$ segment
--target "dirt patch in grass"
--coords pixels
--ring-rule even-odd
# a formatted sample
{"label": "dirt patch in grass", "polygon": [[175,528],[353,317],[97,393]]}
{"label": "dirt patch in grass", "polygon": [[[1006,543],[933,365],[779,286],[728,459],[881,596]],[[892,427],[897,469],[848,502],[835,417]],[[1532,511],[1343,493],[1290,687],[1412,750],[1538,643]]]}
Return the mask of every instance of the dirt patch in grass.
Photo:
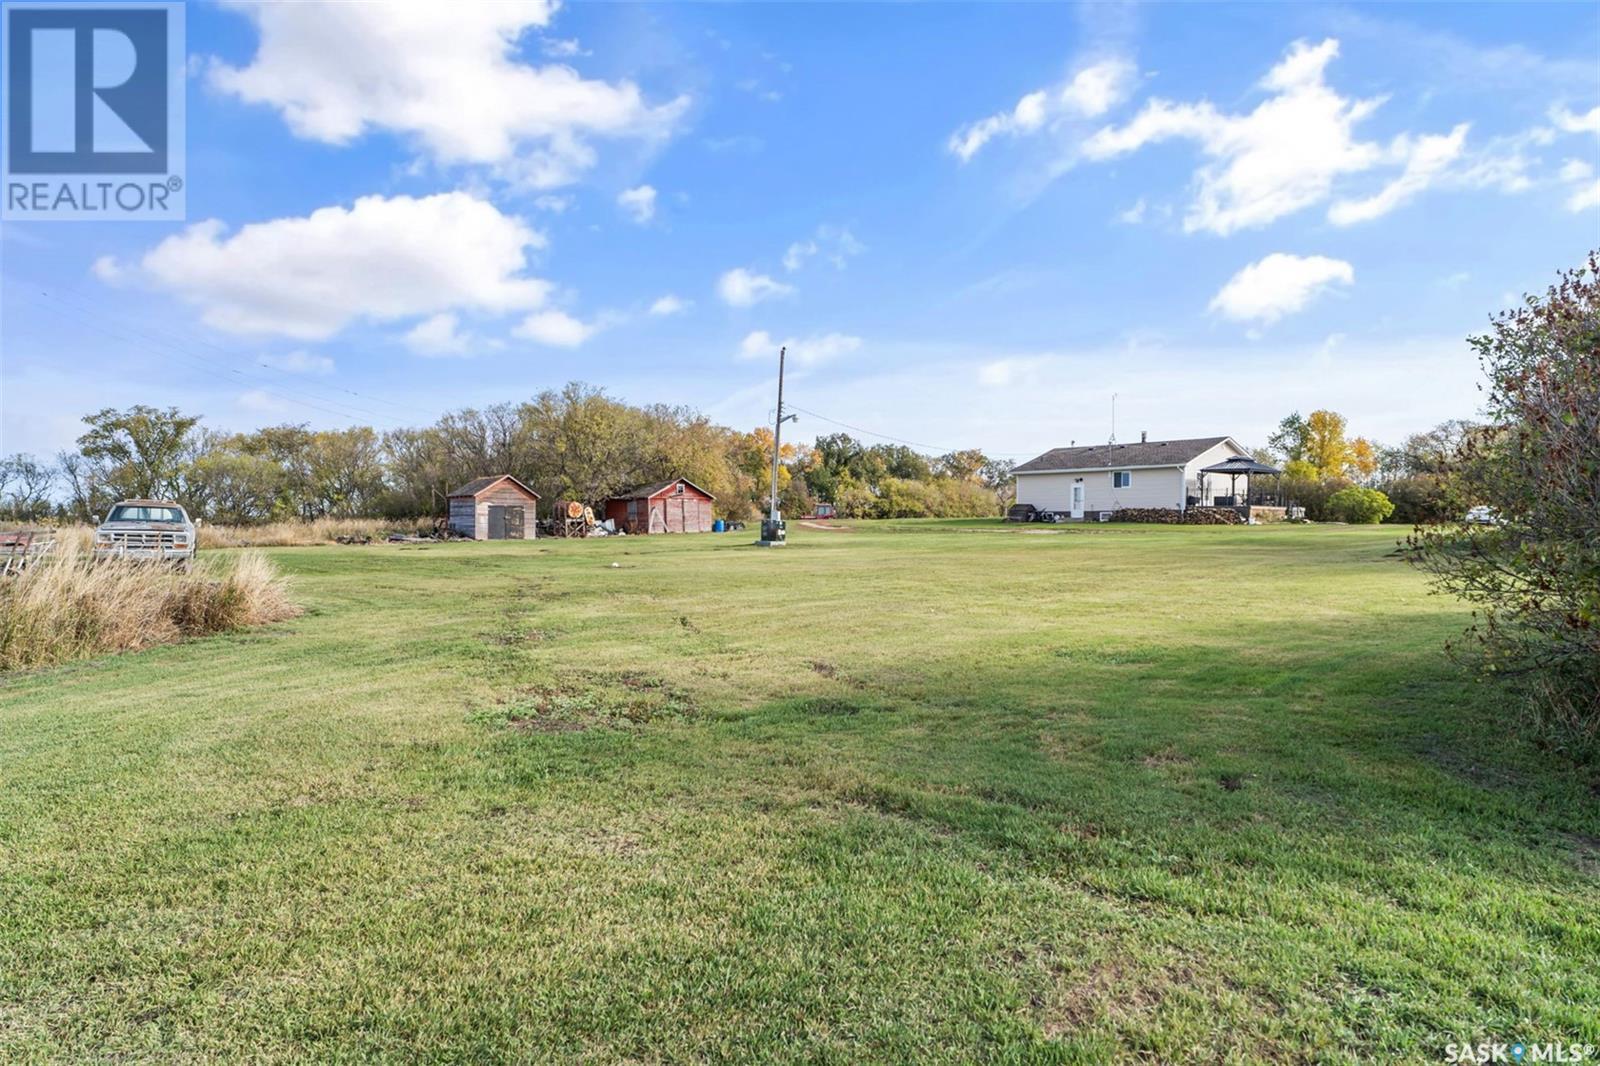
{"label": "dirt patch in grass", "polygon": [[860,703],[847,699],[835,697],[816,697],[802,701],[800,708],[805,714],[823,716],[844,716],[860,714],[864,708]]}
{"label": "dirt patch in grass", "polygon": [[1155,769],[1166,767],[1185,765],[1192,763],[1193,759],[1179,751],[1173,746],[1169,745],[1161,749],[1144,756],[1141,762],[1146,768]]}
{"label": "dirt patch in grass", "polygon": [[598,728],[622,728],[644,725],[658,720],[689,717],[698,710],[691,696],[662,679],[635,670],[611,674],[577,674],[519,689],[469,716],[479,723],[524,734],[560,734]]}
{"label": "dirt patch in grass", "polygon": [[811,669],[818,674],[827,678],[833,678],[837,676],[837,667],[830,663],[822,660],[810,660],[809,663]]}
{"label": "dirt patch in grass", "polygon": [[542,643],[547,639],[546,634],[541,630],[536,629],[527,631],[509,630],[485,635],[483,639],[492,646],[507,647],[529,645]]}
{"label": "dirt patch in grass", "polygon": [[1152,1016],[1165,1009],[1186,1009],[1176,1001],[1201,999],[1214,1005],[1241,992],[1236,984],[1186,953],[1164,960],[1138,961],[1119,953],[1078,965],[1059,957],[1048,943],[1028,950],[1012,952],[1015,967],[1046,971],[1043,991],[1034,995],[1031,1002],[1033,1017],[1046,1038],[1053,1040],[1110,1025],[1118,1029],[1137,1029],[1148,1025]]}
{"label": "dirt patch in grass", "polygon": [[1436,735],[1430,735],[1424,738],[1420,752],[1423,758],[1440,769],[1479,787],[1490,789],[1510,789],[1522,787],[1526,782],[1525,776],[1509,767],[1491,764],[1467,748],[1450,746],[1444,739]]}
{"label": "dirt patch in grass", "polygon": [[1566,835],[1572,849],[1573,859],[1579,871],[1592,878],[1600,878],[1600,838],[1582,833],[1571,833]]}

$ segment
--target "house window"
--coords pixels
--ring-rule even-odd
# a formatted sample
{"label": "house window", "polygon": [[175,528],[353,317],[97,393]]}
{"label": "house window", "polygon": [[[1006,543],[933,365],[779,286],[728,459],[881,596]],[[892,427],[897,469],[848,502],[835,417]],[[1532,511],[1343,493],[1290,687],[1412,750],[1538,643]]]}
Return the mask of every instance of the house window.
{"label": "house window", "polygon": [[1131,472],[1127,471],[1117,471],[1113,473],[1113,487],[1118,489],[1123,488],[1127,488],[1131,486]]}
{"label": "house window", "polygon": [[685,490],[685,486],[680,481],[675,487],[675,494],[679,495],[683,494]]}

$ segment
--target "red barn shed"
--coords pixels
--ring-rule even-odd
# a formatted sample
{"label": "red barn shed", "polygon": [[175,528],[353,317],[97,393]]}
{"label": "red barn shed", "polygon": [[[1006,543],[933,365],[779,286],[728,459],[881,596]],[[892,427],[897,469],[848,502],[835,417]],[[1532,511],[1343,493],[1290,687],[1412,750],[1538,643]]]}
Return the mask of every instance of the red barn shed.
{"label": "red barn shed", "polygon": [[606,518],[614,522],[618,529],[637,534],[651,533],[708,532],[712,529],[714,496],[685,479],[678,478],[669,481],[640,488],[608,500],[605,509]]}

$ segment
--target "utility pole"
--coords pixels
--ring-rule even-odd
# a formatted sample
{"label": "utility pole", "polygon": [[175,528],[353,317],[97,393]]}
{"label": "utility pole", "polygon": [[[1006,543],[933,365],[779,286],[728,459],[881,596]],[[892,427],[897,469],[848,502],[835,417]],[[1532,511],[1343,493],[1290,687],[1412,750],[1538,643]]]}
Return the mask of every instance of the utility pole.
{"label": "utility pole", "polygon": [[780,348],[778,375],[778,395],[775,422],[768,519],[763,521],[760,544],[767,546],[778,546],[786,543],[786,530],[779,511],[778,500],[778,485],[781,448],[781,428],[784,421],[797,421],[798,415],[785,415],[783,405],[783,381],[786,345]]}

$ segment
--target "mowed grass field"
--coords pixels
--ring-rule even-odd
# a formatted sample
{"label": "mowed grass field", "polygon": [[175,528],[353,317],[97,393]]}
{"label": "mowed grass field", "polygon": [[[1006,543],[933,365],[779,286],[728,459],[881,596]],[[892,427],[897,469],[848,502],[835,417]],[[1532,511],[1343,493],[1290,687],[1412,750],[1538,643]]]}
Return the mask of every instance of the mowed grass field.
{"label": "mowed grass field", "polygon": [[1562,765],[1513,739],[1505,694],[1472,684],[1439,650],[1468,617],[1391,554],[1398,531],[1374,528],[1056,528],[905,521],[832,532],[798,528],[784,551],[749,548],[747,535],[275,550],[308,613],[288,624],[0,680],[0,1060],[869,1061],[1438,1061],[1450,1040],[1600,1041],[1600,775]]}

